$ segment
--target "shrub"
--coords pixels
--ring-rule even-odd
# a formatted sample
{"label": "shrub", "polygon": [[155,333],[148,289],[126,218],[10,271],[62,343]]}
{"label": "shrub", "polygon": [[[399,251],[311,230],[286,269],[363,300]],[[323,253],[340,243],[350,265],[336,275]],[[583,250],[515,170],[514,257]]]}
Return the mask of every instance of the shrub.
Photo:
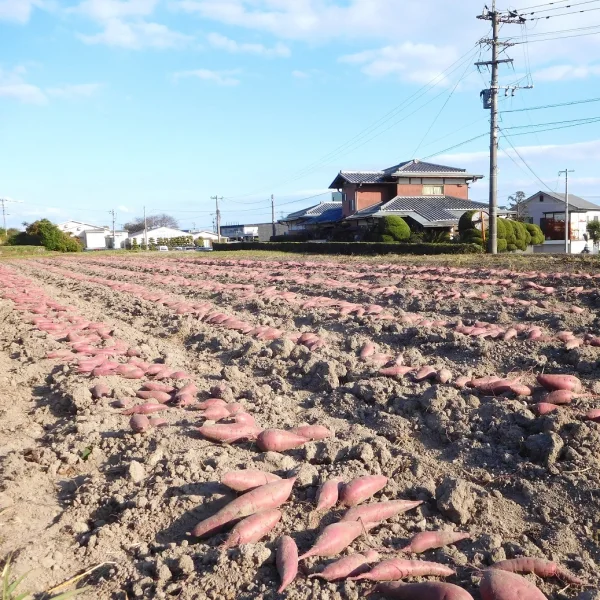
{"label": "shrub", "polygon": [[378,242],[391,243],[405,241],[409,239],[411,234],[410,228],[403,218],[395,216],[388,216],[377,220],[368,233],[364,237],[365,240],[371,242]]}
{"label": "shrub", "polygon": [[515,221],[512,221],[512,224],[515,231],[516,242],[515,243],[518,249],[523,251],[526,250],[530,237],[523,223]]}
{"label": "shrub", "polygon": [[475,229],[475,225],[473,221],[473,217],[477,211],[467,211],[460,217],[458,226],[460,234],[466,231]]}
{"label": "shrub", "polygon": [[504,225],[505,225],[506,233],[507,249],[511,252],[510,247],[513,246],[516,250],[516,231],[514,225],[515,222],[510,220],[505,220]]}
{"label": "shrub", "polygon": [[[420,241],[427,243],[450,243],[450,234],[447,230],[427,229],[423,233]],[[412,235],[411,240],[412,242]]]}
{"label": "shrub", "polygon": [[498,252],[506,252],[507,248],[507,244],[506,239],[504,239],[498,238],[497,243],[497,248]]}
{"label": "shrub", "polygon": [[60,230],[58,227],[45,218],[34,222],[27,226],[25,231],[12,236],[7,243],[14,246],[24,245],[43,246],[49,251],[68,252],[78,252],[83,249],[78,239],[74,238]]}
{"label": "shrub", "polygon": [[538,245],[543,244],[545,240],[545,236],[541,229],[538,225],[532,224],[525,224],[525,228],[526,227],[531,237],[531,245]]}
{"label": "shrub", "polygon": [[308,242],[301,243],[287,242],[244,242],[233,244],[214,244],[212,248],[216,251],[260,250],[320,254],[359,255],[406,254],[418,255],[459,254],[477,254],[482,252],[482,246],[475,244],[462,244],[458,243],[438,244],[419,243],[421,244],[399,243],[390,244],[363,242],[349,242],[345,243],[339,242],[314,243]]}
{"label": "shrub", "polygon": [[461,233],[460,240],[462,243],[473,244],[477,244],[483,246],[483,239],[482,232],[476,229],[467,229]]}
{"label": "shrub", "polygon": [[497,236],[498,240],[506,240],[506,230],[505,219],[497,219]]}

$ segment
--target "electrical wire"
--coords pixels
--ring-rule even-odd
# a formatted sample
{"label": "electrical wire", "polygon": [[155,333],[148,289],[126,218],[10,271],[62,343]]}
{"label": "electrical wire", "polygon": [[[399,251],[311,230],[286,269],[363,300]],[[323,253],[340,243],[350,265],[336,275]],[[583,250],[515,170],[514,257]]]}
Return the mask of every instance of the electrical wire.
{"label": "electrical wire", "polygon": [[430,155],[423,158],[423,160],[427,159],[432,158],[439,155],[454,149],[465,145],[473,141],[489,135],[489,133],[487,132],[469,139],[447,148],[436,153]]}
{"label": "electrical wire", "polygon": [[558,17],[567,16],[573,14],[580,14],[600,10],[600,7],[596,8],[593,8],[576,11],[566,12],[568,13],[562,13],[555,15],[550,15],[542,17],[526,18],[527,21],[535,21],[546,20]]}
{"label": "electrical wire", "polygon": [[543,7],[565,2],[572,1],[570,0],[557,0],[554,2],[550,2],[532,6],[520,9],[516,9],[515,10],[510,12],[516,12],[518,13],[523,12],[529,10],[533,8]]}
{"label": "electrical wire", "polygon": [[598,102],[600,101],[600,97],[594,98],[575,101],[569,101],[569,102],[537,106],[520,109],[515,109],[500,111],[500,113],[510,113],[528,111],[546,109],[566,106],[570,106],[580,104]]}
{"label": "electrical wire", "polygon": [[466,77],[470,66],[468,63],[467,67],[449,94],[446,100],[438,112],[427,130],[421,139],[416,149],[413,151],[412,156],[416,157],[418,152],[422,145],[448,104],[452,98],[458,87]]}
{"label": "electrical wire", "polygon": [[542,13],[569,8],[572,8],[578,6],[585,5],[593,3],[597,3],[599,0],[583,0],[585,1],[569,4],[569,5],[553,7],[540,10],[529,12],[528,13],[529,9],[525,9],[522,11],[516,11],[520,13],[519,16],[526,15],[532,15]]}
{"label": "electrical wire", "polygon": [[511,137],[526,135],[530,135],[543,132],[552,131],[570,128],[579,126],[592,124],[600,122],[600,117],[598,117],[588,121],[569,125],[564,125],[556,127],[541,129],[536,131],[532,131],[517,133],[511,133]]}
{"label": "electrical wire", "polygon": [[566,39],[584,37],[595,35],[599,35],[600,31],[597,31],[588,33],[575,35],[570,35],[555,37],[540,39],[530,40],[526,42],[515,42],[515,45],[529,44],[545,42]]}
{"label": "electrical wire", "polygon": [[[382,117],[347,141],[319,159],[293,174],[293,179],[285,180],[266,188],[242,195],[225,197],[225,200],[229,200],[248,197],[302,178],[327,163],[323,161],[330,162],[339,156],[354,150],[372,140],[375,136],[362,143],[361,140],[379,129],[417,101],[429,91],[444,81],[446,77],[461,68],[465,63],[469,62],[477,51],[477,47],[473,47],[418,90]],[[384,133],[399,123],[397,122],[380,133]]]}
{"label": "electrical wire", "polygon": [[499,129],[501,135],[508,143],[516,154],[520,159],[525,166],[534,176],[540,183],[550,191],[553,192],[553,191],[537,174],[529,165],[521,155],[512,143],[509,137],[504,133],[503,129]]}
{"label": "electrical wire", "polygon": [[558,121],[552,122],[541,123],[529,125],[522,125],[506,127],[503,128],[504,130],[521,129],[532,127],[543,127],[551,125],[560,125],[572,123],[581,124],[586,124],[589,122],[594,122],[600,119],[600,117],[589,117],[587,118],[583,118],[571,120]]}
{"label": "electrical wire", "polygon": [[[598,25],[592,25],[584,27],[571,28],[567,29],[552,31],[535,33],[531,33],[527,32],[527,36],[528,38],[545,36],[550,35],[566,33],[570,33],[589,30],[599,28],[600,24]],[[512,35],[511,37],[501,38],[500,37],[500,41],[512,41],[516,38]],[[522,25],[525,27],[525,24]]]}

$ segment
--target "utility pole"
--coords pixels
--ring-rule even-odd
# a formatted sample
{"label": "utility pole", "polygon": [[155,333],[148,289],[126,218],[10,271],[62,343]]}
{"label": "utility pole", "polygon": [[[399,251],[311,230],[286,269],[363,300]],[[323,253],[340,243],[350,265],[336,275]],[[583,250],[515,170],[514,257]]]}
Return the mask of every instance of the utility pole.
{"label": "utility pole", "polygon": [[[512,43],[499,41],[499,34],[500,23],[509,24],[524,24],[525,18],[515,13],[504,13],[496,10],[496,0],[492,0],[492,10],[486,9],[477,19],[492,21],[492,39],[481,39],[479,44],[492,46],[492,60],[474,63],[477,67],[486,66],[491,67],[491,88],[480,93],[484,101],[484,108],[491,110],[490,127],[490,169],[489,192],[489,222],[488,253],[497,255],[498,167],[497,161],[498,155],[498,141],[499,137],[498,118],[499,70],[499,65],[503,63],[512,63],[513,59],[499,59],[499,48],[504,48],[515,45]],[[517,89],[522,89],[517,86],[510,86],[502,89],[512,89],[513,96]]]}
{"label": "utility pole", "polygon": [[147,251],[148,249],[148,243],[147,226],[146,209],[144,205],[143,209],[144,213],[144,241],[146,249]]}
{"label": "utility pole", "polygon": [[565,176],[565,253],[570,255],[570,225],[569,202],[569,190],[568,183],[569,173],[575,172],[574,170],[564,169],[566,170],[558,172],[560,177],[563,173]]}
{"label": "utility pole", "polygon": [[115,226],[116,214],[114,210],[114,209],[108,212],[112,215],[112,237],[113,249],[116,249],[116,243]]}
{"label": "utility pole", "polygon": [[2,204],[3,226],[5,232],[5,234],[7,230],[6,219],[7,214],[6,211],[6,203],[13,202],[13,203],[22,202],[22,201],[13,200],[13,199],[6,197],[0,197],[0,203]]}
{"label": "utility pole", "polygon": [[221,221],[221,217],[219,207],[219,200],[223,200],[224,198],[217,195],[213,197],[210,199],[215,200],[216,206],[216,225],[217,231],[216,231],[218,238],[218,243],[221,243],[221,236],[220,231]]}
{"label": "utility pole", "polygon": [[272,193],[271,198],[272,218],[272,235],[276,237],[276,232],[275,213],[274,196]]}

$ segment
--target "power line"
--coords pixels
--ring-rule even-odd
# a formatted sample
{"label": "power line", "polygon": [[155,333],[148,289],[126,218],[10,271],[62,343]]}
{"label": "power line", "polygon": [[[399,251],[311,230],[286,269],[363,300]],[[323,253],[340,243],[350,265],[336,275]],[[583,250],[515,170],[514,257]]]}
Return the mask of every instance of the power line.
{"label": "power line", "polygon": [[464,141],[445,149],[438,152],[425,157],[422,159],[425,160],[437,156],[446,152],[462,146],[473,141],[489,135],[487,132],[482,134],[474,137]]}
{"label": "power line", "polygon": [[[590,26],[571,28],[565,29],[552,31],[532,33],[527,32],[527,37],[530,38],[541,37],[549,35],[556,35],[564,33],[570,33],[589,30],[598,28],[600,25],[588,25]],[[507,37],[505,38],[501,38],[501,41],[505,41],[510,42],[516,39],[513,37]],[[527,25],[523,24],[524,28]]]}
{"label": "power line", "polygon": [[[285,184],[303,177],[339,156],[354,150],[395,126],[402,121],[398,121],[375,136],[368,139],[363,143],[360,141],[379,129],[426,94],[445,80],[446,76],[450,75],[462,67],[465,63],[471,61],[471,55],[476,52],[478,48],[472,48],[410,96],[405,99],[398,105],[382,117],[347,141],[319,159],[293,174],[291,179],[284,180],[261,190],[242,195],[226,197],[226,200],[248,197]],[[429,102],[421,107],[426,106]]]}
{"label": "power line", "polygon": [[600,119],[600,117],[590,117],[588,118],[577,119],[571,120],[559,121],[526,125],[522,125],[506,127],[502,128],[505,130],[520,129],[531,127],[543,127],[551,125],[558,125],[574,123],[581,124],[586,124],[589,122],[594,122]]}
{"label": "power line", "polygon": [[532,8],[544,7],[547,6],[570,1],[571,0],[557,0],[554,2],[550,2],[532,6],[521,9],[515,9],[514,12],[520,13],[531,9]]}
{"label": "power line", "polygon": [[418,151],[443,112],[446,107],[456,91],[461,82],[464,80],[467,75],[467,71],[468,71],[471,64],[467,63],[467,67],[460,78],[457,82],[454,87],[449,94],[448,97],[442,106],[433,120],[431,124],[422,138],[419,143],[417,147],[412,154],[413,157],[416,157]]}
{"label": "power line", "polygon": [[540,183],[550,191],[553,192],[553,191],[535,172],[529,165],[521,155],[512,143],[509,138],[504,132],[503,129],[500,129],[500,132],[503,138],[506,140],[525,166],[534,176]]}
{"label": "power line", "polygon": [[558,40],[583,37],[594,35],[599,35],[600,31],[592,32],[583,34],[573,35],[560,36],[541,39],[530,40],[526,42],[515,42],[515,45],[538,43],[551,41]]}
{"label": "power line", "polygon": [[598,98],[594,98],[582,100],[546,105],[532,107],[520,109],[502,110],[500,114],[528,111],[560,107],[587,103],[600,102],[600,97]]}
{"label": "power line", "polygon": [[529,135],[549,131],[553,131],[557,130],[570,128],[579,126],[592,124],[600,122],[600,117],[584,122],[573,124],[565,125],[533,131],[524,132],[518,133],[511,133],[512,137],[525,135]]}
{"label": "power line", "polygon": [[596,8],[593,8],[576,11],[571,11],[566,13],[562,13],[555,15],[549,15],[542,17],[526,18],[525,20],[529,21],[533,21],[546,20],[558,17],[567,16],[573,14],[580,14],[600,10],[600,6]]}
{"label": "power line", "polygon": [[522,15],[532,15],[542,13],[574,7],[598,2],[600,0],[583,0],[585,1],[570,4],[563,6],[559,6],[538,10],[528,13],[529,9],[525,9],[522,11],[518,11],[522,17]]}

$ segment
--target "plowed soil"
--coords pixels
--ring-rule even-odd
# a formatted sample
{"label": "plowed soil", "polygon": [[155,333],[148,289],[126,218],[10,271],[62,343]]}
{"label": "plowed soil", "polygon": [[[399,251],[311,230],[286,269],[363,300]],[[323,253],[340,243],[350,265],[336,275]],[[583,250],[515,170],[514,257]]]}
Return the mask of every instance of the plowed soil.
{"label": "plowed soil", "polygon": [[[548,273],[380,262],[228,259],[130,254],[4,261],[0,265],[0,559],[12,554],[14,576],[27,573],[22,588],[37,596],[90,569],[91,573],[77,582],[84,598],[356,600],[374,591],[371,583],[348,581],[333,583],[308,577],[338,557],[302,560],[298,577],[281,595],[274,554],[280,535],[292,535],[302,553],[311,547],[319,532],[344,514],[340,507],[319,515],[314,509],[318,485],[331,478],[383,474],[390,481],[371,501],[422,500],[421,507],[386,521],[359,538],[343,554],[374,549],[384,558],[411,556],[400,551],[415,533],[432,530],[466,531],[471,538],[417,557],[451,566],[457,574],[447,579],[477,597],[481,571],[498,560],[521,557],[545,558],[562,564],[586,583],[585,587],[527,575],[549,599],[597,600],[600,553],[600,425],[585,416],[600,405],[600,278],[592,272]],[[162,382],[178,389],[193,381],[199,401],[215,396],[242,404],[261,428],[289,429],[304,424],[326,425],[335,435],[285,452],[261,452],[252,440],[220,445],[203,438],[198,429],[205,421],[197,407],[172,405],[157,415],[167,423],[136,435],[118,404],[144,404],[135,394],[154,377],[143,373],[152,364],[164,365]],[[261,542],[221,550],[227,531],[200,541],[189,534],[193,527],[237,496],[220,482],[226,472],[250,468],[298,479],[278,525]],[[584,395],[544,416],[538,416],[536,406],[546,394],[535,381],[539,373],[574,375],[581,381]],[[510,391],[493,393],[456,383],[459,376],[509,378],[531,387],[531,396]],[[106,371],[80,372],[91,356],[115,364]],[[379,371],[400,364],[416,368],[404,376],[386,376]],[[139,380],[123,375],[136,361],[145,363]],[[109,387],[109,396],[94,400],[90,390],[99,383]],[[431,378],[416,382],[416,372],[427,365],[436,370]],[[442,384],[434,377],[446,368],[453,380]]]}

